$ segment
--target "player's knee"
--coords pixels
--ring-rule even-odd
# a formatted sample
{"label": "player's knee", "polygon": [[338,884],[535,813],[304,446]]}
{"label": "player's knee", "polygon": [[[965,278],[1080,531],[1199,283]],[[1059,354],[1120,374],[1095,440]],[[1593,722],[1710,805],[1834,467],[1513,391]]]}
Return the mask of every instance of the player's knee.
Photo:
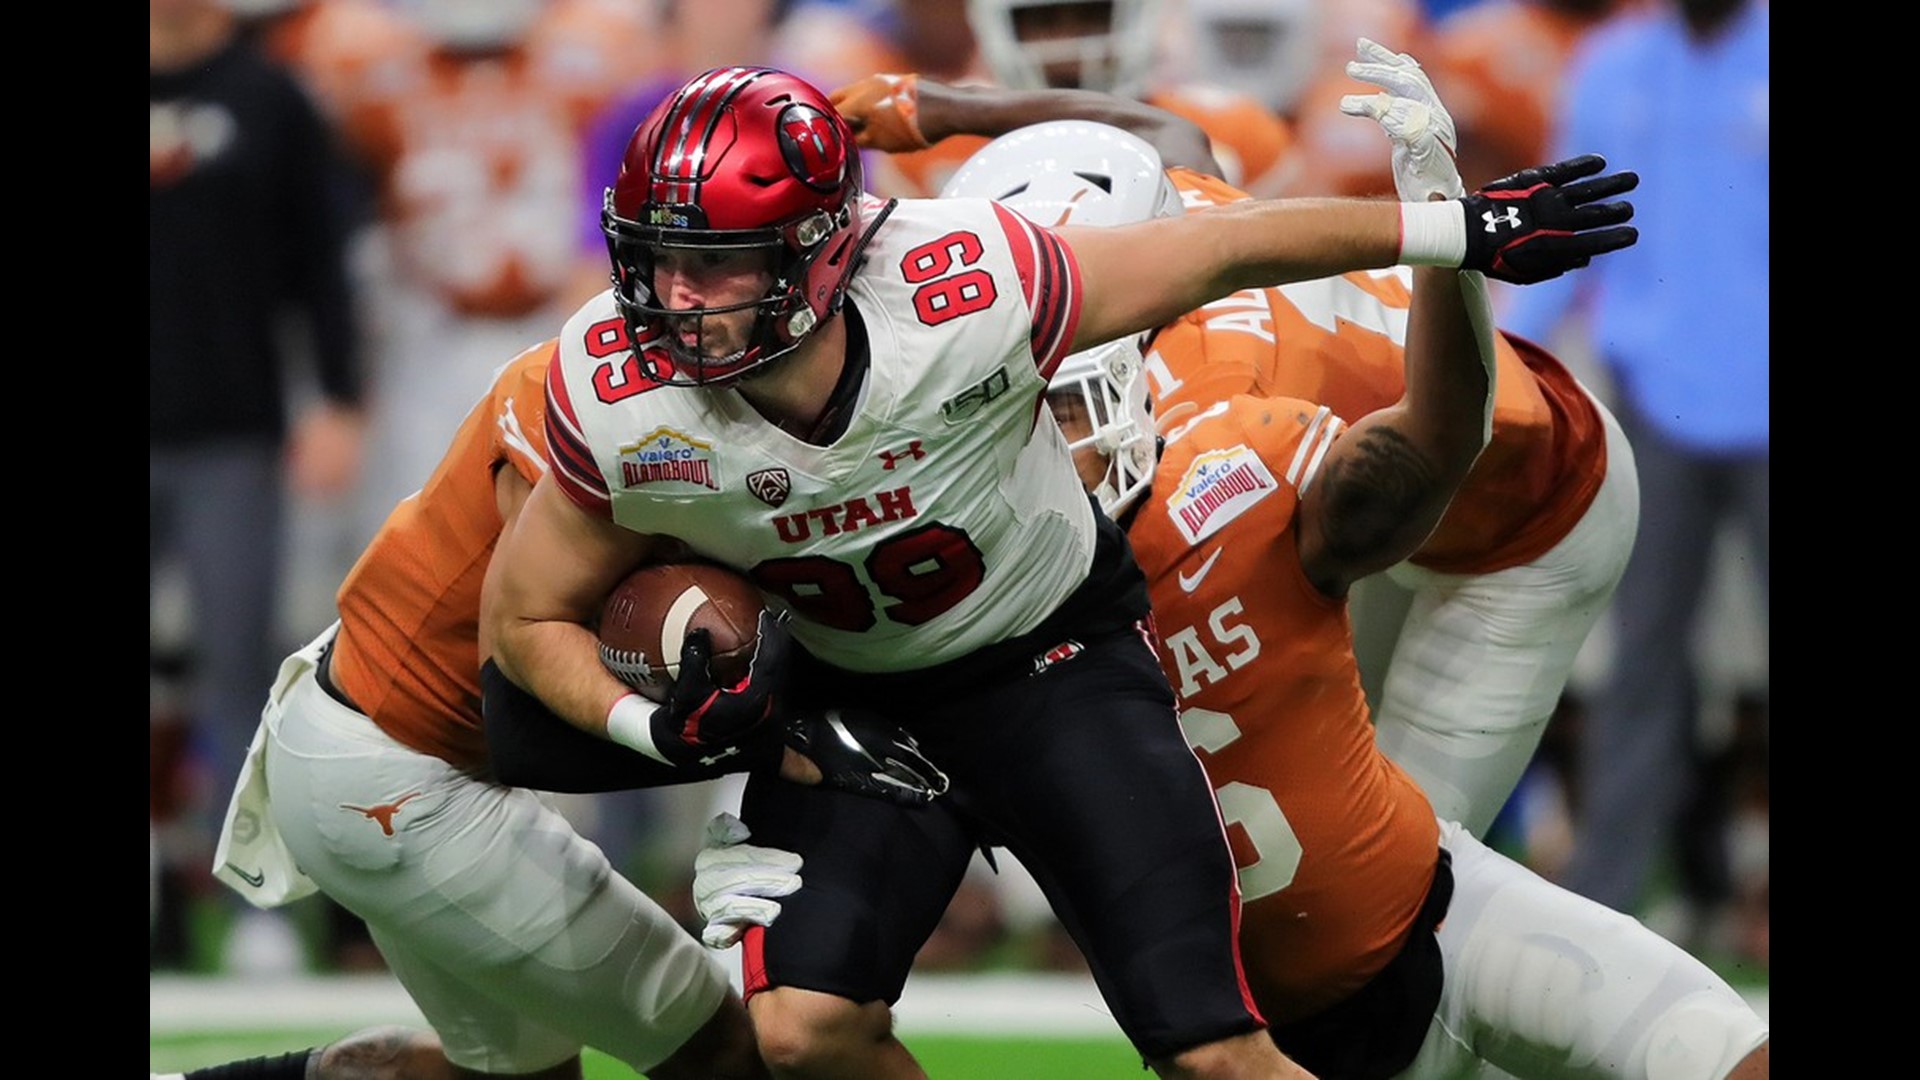
{"label": "player's knee", "polygon": [[1653,1026],[1647,1041],[1647,1074],[1651,1080],[1750,1080],[1768,1077],[1767,1025],[1736,993],[1707,990],[1688,995],[1666,1011]]}
{"label": "player's knee", "polygon": [[779,988],[756,993],[751,1002],[751,1016],[761,1055],[776,1073],[806,1074],[831,1064],[861,1062],[892,1038],[890,1011],[884,1002],[858,1004],[838,996],[793,988]]}
{"label": "player's knee", "polygon": [[755,1042],[755,1034],[744,1005],[736,994],[728,994],[714,1014],[683,1044],[661,1064],[647,1073],[651,1080],[750,1080],[767,1076]]}
{"label": "player's knee", "polygon": [[1770,1038],[1748,1053],[1727,1076],[1726,1080],[1770,1080]]}
{"label": "player's knee", "polygon": [[396,1026],[382,1026],[349,1034],[323,1048],[318,1054],[318,1068],[309,1074],[324,1080],[432,1080],[436,1078],[453,1078],[458,1075],[443,1053],[440,1040],[433,1032]]}

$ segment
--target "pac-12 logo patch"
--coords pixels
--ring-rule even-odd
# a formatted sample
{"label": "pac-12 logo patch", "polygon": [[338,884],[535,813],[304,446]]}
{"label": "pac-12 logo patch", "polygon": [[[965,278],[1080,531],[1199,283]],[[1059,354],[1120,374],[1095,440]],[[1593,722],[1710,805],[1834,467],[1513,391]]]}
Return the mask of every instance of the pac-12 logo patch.
{"label": "pac-12 logo patch", "polygon": [[789,473],[783,467],[774,467],[749,473],[746,478],[747,487],[752,494],[771,507],[779,507],[786,501],[791,492],[791,482]]}

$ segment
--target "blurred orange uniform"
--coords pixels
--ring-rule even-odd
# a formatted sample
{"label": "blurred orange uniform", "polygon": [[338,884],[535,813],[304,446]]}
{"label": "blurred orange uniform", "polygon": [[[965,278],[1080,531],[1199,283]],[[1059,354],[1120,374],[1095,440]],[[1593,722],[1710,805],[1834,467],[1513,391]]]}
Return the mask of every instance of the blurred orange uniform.
{"label": "blurred orange uniform", "polygon": [[1293,526],[1300,495],[1342,423],[1323,409],[1303,401],[1240,396],[1170,431],[1147,501],[1128,533],[1149,585],[1161,658],[1180,701],[1183,725],[1218,793],[1240,877],[1244,908],[1241,941],[1249,986],[1270,1020],[1285,1025],[1351,996],[1396,956],[1413,928],[1435,873],[1440,834],[1434,812],[1415,782],[1377,750],[1351,641],[1346,604],[1315,589],[1302,570]]}
{"label": "blurred orange uniform", "polygon": [[339,118],[358,95],[399,78],[408,64],[415,63],[425,44],[414,29],[387,4],[373,0],[298,0],[284,15],[276,15],[264,23],[260,41],[267,52],[295,71],[329,114]]}
{"label": "blurred orange uniform", "polygon": [[[1327,404],[1341,418],[1356,418],[1397,402],[1405,391],[1404,333],[1411,296],[1403,273],[1389,269],[1237,293],[1183,316],[1156,336],[1147,361],[1158,414],[1175,421],[1183,403],[1205,407],[1240,394],[1298,397]],[[1597,407],[1570,372],[1542,348],[1502,334],[1495,339],[1497,365],[1492,437],[1433,534],[1412,562],[1445,573],[1482,574],[1529,562],[1557,544],[1586,512],[1608,470],[1605,434]],[[1189,209],[1245,199],[1245,194],[1214,178],[1177,168],[1170,172]]]}
{"label": "blurred orange uniform", "polygon": [[[1184,118],[1207,133],[1217,160],[1229,176],[1268,183],[1277,169],[1287,165],[1293,140],[1289,126],[1252,97],[1201,84],[1188,84],[1149,93],[1144,102]],[[875,162],[870,188],[880,194],[897,197],[936,197],[957,169],[990,140],[978,135],[951,135],[926,149],[886,155]]]}
{"label": "blurred orange uniform", "polygon": [[495,495],[495,474],[502,468],[513,468],[531,486],[545,470],[545,375],[557,343],[551,340],[532,347],[504,368],[487,396],[468,414],[438,467],[420,493],[398,505],[354,565],[337,594],[341,628],[334,644],[331,681],[386,733],[407,746],[479,775],[487,769],[487,749],[482,727],[478,622],[482,579],[504,522]]}
{"label": "blurred orange uniform", "polygon": [[1344,95],[1376,93],[1379,88],[1346,77],[1345,64],[1354,57],[1355,42],[1361,35],[1418,58],[1423,57],[1426,21],[1418,0],[1325,0],[1319,16],[1320,53],[1316,72],[1302,92],[1290,116],[1295,132],[1294,161],[1275,186],[1243,185],[1263,196],[1365,196],[1392,195],[1394,186],[1389,152],[1376,125],[1340,112],[1338,103]]}
{"label": "blurred orange uniform", "polygon": [[1418,57],[1455,122],[1459,138],[1457,160],[1462,179],[1470,190],[1512,173],[1550,160],[1550,137],[1564,73],[1574,50],[1585,34],[1623,6],[1618,0],[1496,0],[1467,7],[1435,27]]}
{"label": "blurred orange uniform", "polygon": [[349,98],[343,119],[347,135],[381,177],[383,218],[393,229],[395,256],[408,279],[421,284],[459,314],[509,317],[525,315],[555,301],[574,283],[579,264],[576,234],[580,135],[599,109],[655,64],[648,19],[633,6],[609,0],[553,0],[524,31],[492,48],[465,50],[439,46],[417,28],[412,42],[393,42],[379,79],[368,80]]}

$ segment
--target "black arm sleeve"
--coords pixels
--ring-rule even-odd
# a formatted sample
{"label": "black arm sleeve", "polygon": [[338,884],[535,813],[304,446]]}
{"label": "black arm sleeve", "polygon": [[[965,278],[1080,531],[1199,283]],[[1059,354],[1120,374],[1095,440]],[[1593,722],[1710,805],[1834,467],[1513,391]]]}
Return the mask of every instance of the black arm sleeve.
{"label": "black arm sleeve", "polygon": [[559,793],[587,794],[697,782],[732,773],[778,767],[785,744],[779,739],[767,740],[743,754],[731,756],[713,766],[671,767],[616,743],[586,733],[548,709],[543,702],[508,679],[490,659],[482,667],[483,718],[494,778],[503,784]]}

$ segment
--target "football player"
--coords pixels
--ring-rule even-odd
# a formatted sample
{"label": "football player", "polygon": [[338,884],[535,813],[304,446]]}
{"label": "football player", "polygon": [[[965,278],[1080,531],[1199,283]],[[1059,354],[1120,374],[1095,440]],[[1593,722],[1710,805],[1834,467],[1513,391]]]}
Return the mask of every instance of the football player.
{"label": "football player", "polygon": [[[951,796],[915,809],[752,776],[739,815],[763,843],[800,853],[809,875],[773,927],[746,932],[746,992],[762,1050],[778,1074],[920,1076],[887,1011],[978,845],[1003,844],[1032,869],[1083,948],[1119,1022],[1146,1061],[1165,1076],[1301,1075],[1277,1053],[1241,979],[1232,863],[1210,787],[1175,723],[1172,693],[1148,642],[1144,581],[1121,533],[1084,492],[1042,394],[1062,356],[1160,323],[1235,289],[1402,261],[1493,268],[1519,282],[1547,277],[1634,242],[1627,203],[1589,203],[1632,186],[1630,175],[1561,186],[1602,166],[1597,159],[1564,163],[1528,192],[1487,192],[1435,203],[1253,201],[1123,228],[1052,231],[987,200],[875,200],[864,195],[854,135],[824,94],[784,71],[726,67],[693,78],[640,125],[605,207],[615,285],[568,320],[547,382],[550,472],[537,483],[489,568],[484,627],[501,670],[575,725],[666,761],[751,726],[767,694],[884,710],[909,730],[952,779]],[[601,668],[589,626],[608,587],[669,542],[748,574],[793,622],[793,669],[758,664],[738,686],[656,708]],[[1516,215],[1489,241],[1464,225],[1496,204]]]}
{"label": "football player", "polygon": [[[1229,825],[1243,900],[1242,946],[1249,984],[1282,1048],[1321,1077],[1475,1076],[1491,1067],[1519,1077],[1758,1077],[1769,1070],[1768,1027],[1721,978],[1633,920],[1551,885],[1435,816],[1416,784],[1373,744],[1343,601],[1353,581],[1415,551],[1484,447],[1497,369],[1477,328],[1488,315],[1465,275],[1421,269],[1407,316],[1405,396],[1347,425],[1331,408],[1299,398],[1242,395],[1188,412],[1157,439],[1149,419],[1146,358],[1131,338],[1068,356],[1052,379],[1048,400],[1073,448],[1084,485],[1124,524],[1149,582],[1163,663],[1179,694],[1184,728],[1210,774]],[[1178,207],[1178,193],[1145,142],[1097,125],[1061,121],[997,141],[955,181],[964,190],[1014,192],[1008,203],[1046,218],[1071,205],[1070,221],[1138,222]],[[701,903],[703,916],[739,922],[762,918],[717,882]],[[1410,146],[1425,132],[1396,122],[1388,130]]]}
{"label": "football player", "polygon": [[[648,1075],[696,1078],[763,1076],[741,1003],[724,974],[664,909],[611,869],[607,857],[535,790],[589,792],[682,783],[747,768],[777,768],[801,783],[832,779],[851,791],[894,798],[931,797],[934,773],[898,733],[855,716],[847,741],[821,739],[823,716],[766,728],[734,758],[673,768],[591,737],[551,716],[482,660],[479,626],[482,574],[499,537],[546,468],[545,378],[557,344],[549,339],[500,369],[488,394],[472,408],[426,487],[396,507],[336,594],[340,620],[282,664],[233,796],[215,858],[215,875],[258,907],[273,907],[319,890],[366,921],[386,962],[431,1025],[432,1033],[383,1028],[356,1034],[320,1050],[253,1063],[261,1080],[373,1075],[406,1078],[489,1075],[579,1077],[581,1046],[590,1044]],[[674,689],[690,694],[701,680],[683,676]],[[809,762],[786,747],[806,744]]]}
{"label": "football player", "polygon": [[[1638,518],[1638,486],[1631,449],[1610,413],[1557,359],[1532,342],[1497,333],[1491,345],[1496,374],[1490,441],[1430,537],[1387,574],[1415,595],[1390,661],[1375,716],[1379,742],[1391,757],[1414,776],[1442,816],[1483,837],[1520,780],[1545,731],[1585,640],[1611,600],[1631,549]],[[1340,416],[1361,416],[1394,403],[1404,391],[1409,288],[1401,272],[1361,272],[1232,294],[1170,320],[1154,337],[1146,368],[1158,416],[1167,419],[1244,394],[1303,397],[1329,406]],[[1178,196],[1164,211],[1227,205],[1247,197],[1206,170],[1200,135],[1175,117],[1127,102],[1049,94],[1008,97],[990,113],[963,96],[924,93],[918,120],[949,130],[998,130],[1019,122],[1070,116],[1127,126],[1152,142]],[[1363,39],[1353,72],[1433,111],[1437,128],[1447,115],[1415,60]],[[1050,199],[1008,187],[1009,202],[1039,220],[1084,220],[1096,205]],[[992,185],[962,171],[948,189],[976,196]],[[870,128],[905,121],[896,110],[870,113]],[[1031,130],[1010,137],[1000,153],[1024,139],[1039,145],[1046,133]],[[966,168],[986,168],[994,159],[981,157]]]}
{"label": "football player", "polygon": [[[1511,371],[1472,329],[1490,323],[1484,295],[1449,271],[1418,269],[1402,303],[1305,307],[1394,340],[1394,398],[1349,414],[1287,392],[1230,393],[1163,418],[1164,441],[1149,426],[1147,400],[1153,362],[1132,339],[1068,357],[1048,392],[1088,488],[1124,523],[1148,579],[1164,664],[1180,698],[1183,723],[1216,788],[1232,834],[1243,899],[1242,945],[1250,984],[1282,1048],[1322,1077],[1451,1076],[1482,1061],[1521,1077],[1755,1077],[1768,1071],[1767,1026],[1720,977],[1634,920],[1552,885],[1483,845],[1455,821],[1439,820],[1411,776],[1375,747],[1343,599],[1356,580],[1416,554],[1468,500],[1500,435],[1501,400],[1493,385]],[[1001,138],[955,177],[954,196],[1008,191],[1007,205],[1049,220],[1063,207],[1070,222],[1124,224],[1180,206],[1173,180],[1146,143],[1075,121]],[[1446,113],[1424,89],[1417,100],[1384,93],[1368,102],[1393,137],[1409,197],[1454,185],[1450,154],[1436,152]],[[1295,342],[1323,374],[1340,369],[1355,339],[1326,333]],[[1432,678],[1434,691],[1499,675],[1499,668],[1461,668]],[[1416,71],[1408,57],[1380,57],[1396,85]],[[1231,340],[1244,332],[1205,326],[1206,308],[1188,326]],[[1319,282],[1341,298],[1349,282]]]}

